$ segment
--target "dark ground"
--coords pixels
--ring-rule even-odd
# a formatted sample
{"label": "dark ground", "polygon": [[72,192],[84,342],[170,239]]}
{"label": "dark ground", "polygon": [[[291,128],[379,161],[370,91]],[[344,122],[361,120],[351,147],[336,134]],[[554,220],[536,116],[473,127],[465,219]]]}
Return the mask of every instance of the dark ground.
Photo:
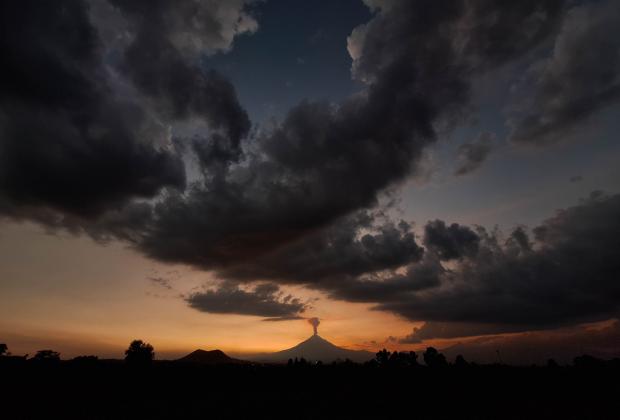
{"label": "dark ground", "polygon": [[422,367],[366,366],[349,364],[317,366],[266,366],[244,365],[216,366],[183,365],[171,362],[156,362],[152,366],[132,367],[118,361],[101,361],[41,363],[16,359],[0,361],[0,419],[104,419],[181,418],[226,419],[232,418],[309,419],[411,418],[417,419],[620,419],[620,369],[617,362],[581,367],[534,367],[478,366],[430,368]]}

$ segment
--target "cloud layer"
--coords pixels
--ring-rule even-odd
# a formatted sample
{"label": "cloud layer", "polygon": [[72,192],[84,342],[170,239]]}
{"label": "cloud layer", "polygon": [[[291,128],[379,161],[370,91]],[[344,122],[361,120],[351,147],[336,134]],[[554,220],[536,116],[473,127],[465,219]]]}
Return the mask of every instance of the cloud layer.
{"label": "cloud layer", "polygon": [[[231,49],[235,36],[255,32],[258,24],[243,1],[190,1],[61,0],[42,4],[30,1],[1,6],[0,20],[7,35],[0,41],[5,64],[0,69],[0,215],[90,235],[97,240],[123,240],[140,252],[159,261],[181,263],[212,271],[226,282],[221,287],[187,296],[187,304],[204,312],[249,314],[278,319],[296,317],[307,309],[305,303],[279,293],[279,284],[299,284],[321,290],[336,299],[375,304],[375,308],[429,323],[411,336],[412,341],[469,329],[470,333],[538,329],[613,316],[618,310],[617,266],[619,197],[597,196],[563,211],[534,229],[533,240],[525,228],[516,228],[505,238],[498,232],[436,220],[425,225],[422,239],[416,237],[413,223],[389,220],[377,203],[419,169],[419,160],[436,139],[471,113],[472,81],[517,60],[539,56],[552,44],[552,53],[532,66],[534,103],[511,116],[513,142],[544,144],[555,140],[617,98],[620,56],[614,30],[619,17],[617,4],[610,1],[571,7],[559,0],[527,1],[366,1],[374,12],[370,21],[353,29],[346,45],[352,59],[352,76],[364,85],[360,92],[337,103],[302,101],[278,121],[255,131],[229,80],[205,66],[204,57]],[[458,176],[476,170],[491,152],[491,134],[486,133],[459,148]],[[461,323],[436,329],[436,323]],[[242,284],[263,281],[252,289]]]}
{"label": "cloud layer", "polygon": [[[153,208],[152,222],[146,232],[140,227],[139,249],[154,258],[228,272],[240,271],[252,262],[267,259],[289,246],[303,246],[304,240],[312,241],[330,226],[365,208],[376,205],[379,195],[414,172],[423,150],[437,139],[437,127],[459,120],[468,106],[471,77],[524,54],[547,36],[562,8],[552,1],[494,9],[500,18],[497,25],[517,25],[538,15],[545,15],[532,23],[532,33],[511,32],[505,39],[497,36],[504,28],[488,22],[491,11],[456,2],[441,7],[431,2],[393,2],[382,6],[370,22],[355,29],[347,42],[353,58],[353,75],[367,85],[362,92],[337,104],[304,101],[289,111],[282,122],[269,129],[265,128],[254,138],[237,165],[220,166],[204,158],[205,179],[192,185],[182,194],[169,194]],[[492,38],[498,43],[492,47],[479,40]],[[476,30],[462,37],[467,24]]]}
{"label": "cloud layer", "polygon": [[[485,8],[465,2],[372,2],[377,11],[371,21],[355,29],[348,42],[354,76],[366,84],[364,91],[338,104],[303,102],[289,111],[283,121],[249,139],[250,122],[227,79],[200,66],[200,55],[229,49],[235,35],[256,31],[257,22],[245,11],[245,2],[151,2],[64,0],[29,13],[28,5],[5,11],[12,38],[5,45],[10,57],[31,49],[32,62],[15,62],[4,79],[14,98],[4,106],[2,158],[6,163],[1,180],[3,213],[89,232],[99,238],[129,239],[149,257],[215,269],[233,265],[270,252],[315,232],[348,215],[376,204],[379,195],[415,171],[423,150],[437,138],[437,127],[458,121],[468,107],[471,77],[522,55],[550,36],[562,9],[559,1],[528,2],[498,7],[491,1]],[[187,138],[170,136],[170,130],[199,118],[208,127]],[[200,163],[201,177],[186,186],[187,151]],[[34,80],[41,63],[53,70],[52,78]],[[151,207],[133,202],[136,197],[157,198]],[[21,73],[34,75],[23,83],[14,83]],[[36,147],[36,141],[53,143],[57,148]],[[53,95],[65,83],[69,95]],[[41,23],[45,15],[61,26]],[[527,23],[528,31],[511,30]],[[20,104],[36,108],[16,110]],[[49,126],[48,132],[31,132]],[[39,117],[46,121],[30,124]]]}
{"label": "cloud layer", "polygon": [[393,311],[413,320],[425,320],[431,322],[415,332],[410,339],[476,335],[493,332],[506,332],[548,328],[577,323],[602,320],[617,316],[619,309],[620,288],[616,280],[620,271],[617,257],[619,224],[616,216],[620,210],[620,196],[603,196],[596,194],[579,205],[561,211],[534,229],[534,243],[530,241],[521,227],[503,241],[498,233],[489,233],[479,227],[477,234],[480,239],[480,246],[477,252],[464,258],[455,266],[440,274],[436,287],[379,304],[380,309]]}
{"label": "cloud layer", "polygon": [[0,70],[1,95],[0,106],[0,211],[17,218],[38,216],[43,207],[74,215],[92,216],[122,205],[135,197],[152,197],[164,187],[184,188],[185,172],[180,158],[147,140],[150,122],[141,105],[115,97],[107,81],[102,61],[100,39],[89,21],[86,4],[81,1],[64,0],[44,5],[29,1],[2,5],[2,24],[5,34],[2,41],[3,66]]}
{"label": "cloud layer", "polygon": [[234,285],[226,284],[218,288],[190,294],[186,299],[189,306],[203,312],[218,314],[236,314],[266,317],[268,321],[299,319],[308,306],[297,298],[281,293],[277,285],[267,283],[258,285],[252,290],[244,290]]}
{"label": "cloud layer", "polygon": [[564,140],[581,124],[593,116],[602,109],[620,98],[620,41],[616,35],[618,24],[620,24],[620,5],[614,1],[585,3],[568,10],[563,20],[560,31],[555,41],[551,57],[542,59],[531,67],[531,82],[534,86],[534,102],[520,104],[522,111],[511,122],[513,129],[511,140],[518,143],[533,144],[544,144]]}

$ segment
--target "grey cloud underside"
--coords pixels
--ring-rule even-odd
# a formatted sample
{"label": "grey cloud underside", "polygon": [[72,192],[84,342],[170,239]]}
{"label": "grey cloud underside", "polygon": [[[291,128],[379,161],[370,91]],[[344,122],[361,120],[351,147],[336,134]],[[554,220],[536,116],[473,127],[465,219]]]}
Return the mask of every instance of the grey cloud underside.
{"label": "grey cloud underside", "polygon": [[[201,164],[203,178],[184,188],[183,160],[171,147],[156,147],[147,137],[128,141],[139,130],[133,125],[121,133],[123,117],[136,125],[136,118],[124,108],[112,105],[110,113],[119,116],[109,124],[97,119],[97,126],[77,130],[78,118],[69,118],[77,149],[92,160],[71,157],[72,147],[64,147],[70,136],[55,128],[57,149],[49,156],[11,150],[33,141],[48,141],[51,133],[25,136],[26,130],[13,130],[3,143],[5,161],[30,160],[2,177],[5,193],[1,200],[4,208],[14,207],[11,216],[19,215],[93,234],[98,238],[126,238],[147,255],[161,260],[187,263],[209,269],[230,266],[267,253],[312,233],[347,215],[376,204],[378,194],[412,173],[423,150],[436,139],[435,126],[459,119],[468,104],[471,77],[524,54],[548,36],[561,11],[559,1],[525,2],[481,9],[466,2],[394,2],[377,13],[369,23],[356,29],[348,43],[351,51],[355,50],[354,75],[368,84],[362,93],[337,104],[303,102],[291,110],[282,122],[248,139],[249,122],[230,84],[217,73],[201,71],[191,47],[197,39],[220,50],[227,46],[217,34],[230,33],[208,23],[224,3],[157,2],[110,0],[111,9],[124,18],[102,22],[123,21],[129,34],[122,50],[110,53],[87,17],[85,2],[67,0],[53,4],[46,15],[62,23],[64,6],[80,10],[69,25],[81,25],[86,35],[64,30],[73,40],[55,39],[54,28],[37,25],[36,16],[20,9],[6,11],[17,35],[26,30],[43,31],[40,37],[24,36],[26,45],[33,44],[33,56],[55,60],[60,77],[36,82],[54,93],[64,77],[76,86],[106,85],[101,55],[107,50],[106,60],[136,90],[134,109],[150,120],[153,114],[166,125],[198,117],[207,123],[210,131],[193,137],[191,150]],[[76,98],[65,96],[58,100],[88,120],[99,116],[86,105],[92,103],[87,88],[76,88]],[[110,132],[101,149],[89,150],[83,139],[103,127]],[[151,207],[129,202],[137,196],[159,198]],[[57,182],[33,182],[22,187],[19,181],[35,177]],[[37,211],[40,206],[61,211],[52,217]],[[118,142],[123,157],[107,159]],[[523,24],[526,20],[531,31],[503,31]],[[14,96],[24,100],[31,93],[27,85]],[[11,114],[2,129],[10,128],[19,118]],[[18,113],[29,119],[41,116],[33,110]],[[18,36],[5,46],[14,49],[23,38]],[[71,40],[86,43],[76,51],[71,49]],[[164,186],[182,189],[158,195]],[[196,16],[204,18],[205,25],[195,26]],[[58,119],[56,112],[45,112],[46,118]],[[76,220],[65,211],[73,210],[81,217]],[[111,87],[105,91],[116,99]],[[240,31],[236,20],[232,31]],[[25,209],[31,202],[37,209]],[[96,215],[92,222],[83,218]],[[10,86],[16,85],[9,74]]]}
{"label": "grey cloud underside", "polygon": [[[219,270],[219,274],[225,278],[250,281],[256,278],[262,278],[294,283],[319,283],[350,276],[356,276],[370,272],[397,267],[420,260],[424,251],[416,242],[411,226],[403,222],[399,226],[377,219],[377,215],[366,212],[361,212],[341,219],[330,227],[310,234],[299,240],[286,245],[266,255]],[[360,228],[369,232],[360,235]]]}
{"label": "grey cloud underside", "polygon": [[[86,2],[64,0],[55,2],[21,2],[19,6],[2,5],[1,21],[8,35],[0,41],[7,64],[1,67],[0,212],[9,217],[34,220],[51,227],[86,233],[98,240],[122,239],[152,259],[193,265],[235,282],[271,281],[271,289],[248,290],[229,285],[187,297],[189,305],[208,312],[249,314],[279,318],[298,317],[305,305],[279,294],[277,284],[301,284],[322,290],[336,299],[370,303],[413,320],[454,321],[527,327],[557,324],[606,316],[617,309],[617,287],[610,279],[619,272],[614,264],[617,227],[606,209],[617,205],[618,197],[593,199],[542,224],[532,245],[525,229],[515,230],[505,242],[497,233],[436,221],[426,226],[422,249],[409,224],[389,222],[376,209],[379,195],[414,172],[424,150],[436,140],[438,128],[458,122],[468,111],[472,79],[531,52],[573,21],[562,1],[374,1],[380,8],[368,23],[355,29],[348,41],[354,77],[366,84],[362,91],[338,104],[304,101],[289,111],[282,121],[253,133],[233,87],[222,75],[202,69],[194,40],[208,53],[229,49],[235,34],[251,31],[251,19],[243,14],[244,2],[157,2],[110,0],[108,6],[131,35],[112,53],[107,35],[90,21]],[[587,25],[579,32],[560,32],[553,60],[572,60],[569,49],[557,45],[603,42],[607,19],[600,25]],[[188,139],[169,139],[167,128],[196,119],[209,128]],[[186,182],[186,152],[200,165],[199,179]],[[470,170],[489,154],[473,149],[466,154]],[[607,73],[593,87],[604,93],[615,83]],[[220,7],[232,7],[234,18],[222,25]],[[548,91],[564,98],[564,84]],[[594,227],[582,214],[607,224]],[[128,96],[115,77],[130,86]],[[196,15],[209,24],[196,26]],[[574,230],[572,222],[585,226]]]}
{"label": "grey cloud underside", "polygon": [[428,223],[425,227],[425,237],[424,242],[427,247],[435,252],[440,259],[448,261],[474,255],[478,252],[480,240],[480,237],[468,227],[460,225],[456,223],[446,226],[445,222],[440,220],[436,220]]}
{"label": "grey cloud underside", "polygon": [[[345,219],[329,228],[253,261],[219,271],[219,275],[232,280],[247,281],[257,278],[282,283],[299,283],[318,289],[337,300],[372,303],[375,309],[393,312],[413,321],[428,321],[425,325],[403,340],[410,343],[432,338],[444,338],[546,329],[579,323],[609,319],[620,314],[620,258],[620,224],[617,217],[620,212],[620,195],[610,196],[595,193],[581,204],[557,212],[554,216],[532,230],[533,239],[525,227],[517,227],[507,235],[497,230],[490,232],[481,227],[471,228],[436,220],[425,225],[423,242],[427,249],[418,246],[408,224],[398,226],[382,224],[379,216],[366,213]],[[360,225],[374,234],[361,235],[358,229]]]}
{"label": "grey cloud underside", "polygon": [[225,284],[219,288],[191,294],[185,299],[189,306],[203,312],[218,314],[236,314],[266,317],[265,321],[279,321],[295,319],[301,319],[301,314],[308,308],[307,304],[292,296],[281,293],[278,286],[273,284],[262,284],[249,291],[230,284]]}
{"label": "grey cloud underside", "polygon": [[[525,53],[548,35],[547,28],[553,26],[561,10],[557,2],[535,2],[493,10],[467,8],[470,3],[458,2],[394,2],[391,8],[381,11],[367,24],[355,29],[349,41],[349,49],[354,57],[353,70],[355,77],[366,82],[367,86],[363,92],[338,104],[303,102],[291,110],[281,123],[270,129],[263,129],[251,142],[241,164],[228,166],[224,171],[205,166],[205,179],[189,188],[184,195],[172,195],[155,206],[152,225],[138,246],[149,256],[166,261],[183,262],[210,269],[244,266],[269,255],[288,244],[314,238],[331,224],[361,209],[374,206],[380,193],[413,172],[424,149],[436,139],[435,126],[459,119],[468,105],[471,77]],[[482,26],[496,36],[502,29],[488,22],[498,12],[502,25],[514,20],[513,24],[543,14],[533,30],[524,35],[528,40],[519,41],[519,36],[495,37],[492,45],[480,42]],[[477,33],[465,38],[462,31],[469,24]],[[456,39],[467,41],[465,45],[457,44]]]}
{"label": "grey cloud underside", "polygon": [[0,42],[3,61],[0,74],[0,212],[16,218],[41,215],[40,208],[50,208],[73,215],[92,217],[107,210],[120,207],[134,197],[151,197],[165,186],[181,188],[186,184],[183,164],[180,158],[143,140],[141,134],[147,130],[148,120],[138,104],[115,97],[104,77],[100,41],[95,30],[89,22],[85,2],[64,0],[56,2],[5,2],[0,6],[3,35]]}
{"label": "grey cloud underside", "polygon": [[509,122],[513,130],[510,137],[512,141],[525,144],[546,144],[570,138],[570,134],[605,107],[617,102],[620,97],[620,39],[617,35],[617,29],[620,24],[620,4],[616,1],[610,0],[583,4],[570,9],[565,15],[560,32],[556,39],[551,57],[542,59],[533,65],[530,74],[534,100],[520,104],[522,111],[515,113]]}
{"label": "grey cloud underside", "polygon": [[[518,228],[502,243],[498,234],[489,234],[479,228],[480,247],[476,255],[463,258],[459,265],[441,276],[438,287],[380,304],[378,308],[395,312],[408,318],[433,322],[413,336],[420,337],[458,335],[457,331],[471,331],[467,335],[479,335],[481,330],[501,332],[549,328],[573,323],[603,320],[619,315],[620,265],[618,257],[620,225],[617,215],[620,210],[620,196],[601,196],[595,195],[579,205],[563,210],[533,230],[535,238],[532,244],[522,228]],[[448,327],[438,328],[441,323],[456,323]]]}
{"label": "grey cloud underside", "polygon": [[[198,40],[207,39],[207,45],[225,43],[221,38],[221,26],[214,15],[209,3],[191,1],[165,2],[110,0],[111,4],[119,9],[129,22],[134,38],[125,51],[119,67],[130,77],[135,86],[155,102],[159,111],[168,119],[181,120],[193,117],[203,118],[214,132],[209,138],[195,139],[194,146],[202,163],[208,165],[239,160],[241,152],[240,142],[249,132],[250,122],[246,112],[237,101],[236,92],[230,82],[213,70],[205,72],[200,69],[198,57],[193,62],[184,57],[183,47],[190,47]],[[197,29],[191,24],[203,19],[202,23]]]}
{"label": "grey cloud underside", "polygon": [[[95,0],[62,0],[42,5],[32,1],[2,4],[3,37],[1,42],[3,65],[0,71],[0,213],[16,219],[30,219],[54,227],[67,227],[76,232],[81,230],[102,232],[100,219],[131,220],[131,217],[108,215],[115,212],[135,212],[135,198],[157,198],[163,189],[184,190],[186,186],[185,160],[170,141],[169,126],[191,119],[204,121],[209,128],[209,133],[189,139],[202,162],[224,166],[239,159],[241,139],[248,134],[250,123],[245,110],[239,105],[234,88],[224,77],[212,71],[201,71],[197,64],[199,56],[192,49],[198,40],[204,50],[216,51],[228,49],[235,34],[251,31],[253,20],[243,12],[244,1],[221,2],[134,2]],[[142,225],[122,228],[124,232],[141,229]],[[110,27],[97,27],[92,22]],[[133,232],[134,239],[142,234]]]}

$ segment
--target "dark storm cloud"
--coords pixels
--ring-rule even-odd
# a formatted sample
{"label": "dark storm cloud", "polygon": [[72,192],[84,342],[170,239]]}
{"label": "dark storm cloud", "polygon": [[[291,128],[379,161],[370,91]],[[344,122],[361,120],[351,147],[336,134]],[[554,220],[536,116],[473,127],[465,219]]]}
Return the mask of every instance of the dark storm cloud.
{"label": "dark storm cloud", "polygon": [[[577,323],[604,320],[616,316],[620,310],[620,289],[617,280],[620,270],[618,255],[620,226],[617,216],[620,212],[620,195],[610,196],[597,192],[578,205],[560,211],[533,230],[533,238],[523,226],[516,227],[506,237],[498,229],[490,232],[480,227],[472,229],[457,224],[449,225],[440,221],[428,222],[425,231],[426,252],[412,247],[390,263],[373,264],[354,232],[354,225],[368,225],[351,219],[351,225],[332,232],[313,243],[305,238],[293,246],[284,248],[272,258],[258,259],[256,266],[248,265],[219,272],[230,279],[263,278],[281,282],[298,282],[323,291],[331,298],[345,301],[375,303],[375,309],[393,312],[413,321],[426,321],[425,325],[404,338],[403,342],[415,343],[427,339],[461,337],[547,329]],[[400,235],[390,235],[395,244],[403,245],[408,226],[402,225]],[[342,243],[337,240],[336,232],[345,232]]]}
{"label": "dark storm cloud", "polygon": [[[370,303],[413,320],[494,325],[512,329],[533,328],[606,317],[618,309],[617,266],[619,197],[597,197],[558,214],[535,230],[535,242],[519,227],[505,240],[495,233],[434,220],[425,227],[425,252],[417,243],[410,224],[389,222],[375,211],[380,195],[416,171],[424,150],[436,140],[438,131],[457,123],[469,110],[471,80],[540,46],[557,30],[564,9],[562,1],[368,1],[378,8],[370,22],[355,29],[348,41],[354,77],[365,85],[362,91],[338,104],[304,101],[290,110],[282,120],[249,136],[250,123],[231,84],[217,73],[206,71],[199,65],[201,53],[227,50],[236,34],[252,31],[252,19],[243,14],[243,2],[162,2],[110,0],[130,35],[122,44],[122,51],[110,52],[88,20],[84,2],[66,0],[47,4],[21,2],[20,7],[2,6],[2,23],[8,35],[0,41],[8,64],[0,68],[2,88],[0,124],[0,211],[90,235],[99,240],[122,239],[153,259],[188,264],[211,271],[231,282],[272,281],[249,291],[232,283],[186,297],[189,305],[204,312],[249,314],[281,319],[300,316],[307,306],[293,297],[282,295],[275,283],[297,283],[322,290],[334,298]],[[568,47],[602,41],[609,25],[580,25],[578,13],[567,16],[549,66],[563,84],[583,79],[555,69],[557,59],[571,67],[575,54]],[[197,119],[209,127],[190,137],[191,147],[185,148],[202,164],[199,178],[184,188],[184,165],[168,141],[157,147],[147,134],[166,131],[175,124],[191,124]],[[609,97],[615,82],[606,71],[594,75],[587,59],[583,71],[597,81],[594,91],[574,82],[579,94],[566,96],[554,87],[542,89],[551,99],[540,109],[554,121],[564,117],[574,98]],[[125,104],[109,80],[110,67],[119,71],[135,99]],[[486,154],[465,152],[470,171]],[[40,211],[47,206],[66,213],[60,219]],[[556,114],[546,112],[552,104],[562,104]],[[75,215],[99,215],[90,223]],[[539,132],[536,122],[522,126]],[[138,195],[154,201],[129,201]],[[104,49],[109,63],[101,64]],[[158,194],[165,186],[178,187]]]}
{"label": "dark storm cloud", "polygon": [[569,136],[572,131],[603,108],[620,98],[620,39],[617,35],[617,29],[620,24],[620,5],[616,0],[582,4],[571,9],[565,15],[561,30],[555,41],[552,57],[544,59],[534,65],[531,71],[534,82],[535,93],[533,103],[522,105],[527,111],[514,117],[510,123],[514,127],[510,138],[516,142],[531,144],[543,144],[558,141]]}
{"label": "dark storm cloud", "polygon": [[397,226],[391,223],[375,220],[375,215],[365,212],[361,212],[340,220],[328,228],[309,234],[303,238],[262,257],[241,263],[220,271],[220,275],[228,279],[249,280],[256,278],[277,280],[294,283],[321,283],[391,268],[395,268],[420,260],[424,251],[416,242],[411,226],[403,222]]}
{"label": "dark storm cloud", "polygon": [[556,32],[561,21],[566,2],[562,0],[528,0],[513,2],[498,0],[465,1],[468,9],[461,21],[461,28],[457,42],[470,58],[474,65],[490,67],[500,65],[538,46]]}
{"label": "dark storm cloud", "polygon": [[[90,227],[81,222],[75,230],[85,230],[101,238],[118,236],[132,241],[136,247],[155,259],[187,263],[209,269],[225,267],[264,255],[318,231],[353,212],[375,205],[379,194],[413,172],[424,149],[436,139],[436,126],[458,120],[468,105],[471,76],[519,56],[541,41],[559,12],[556,1],[526,2],[522,5],[480,8],[465,2],[385,2],[369,23],[356,29],[349,40],[354,75],[366,84],[365,90],[339,104],[303,102],[291,110],[280,124],[262,130],[244,150],[242,139],[247,136],[250,124],[230,83],[216,73],[201,70],[199,54],[229,49],[235,34],[254,31],[256,23],[243,10],[244,2],[158,2],[111,0],[107,9],[100,0],[91,0],[93,21],[99,26],[118,26],[118,51],[111,51],[113,31],[103,29],[106,44],[101,47],[82,3],[66,2],[81,10],[79,19],[71,18],[71,26],[82,22],[87,34],[62,31],[89,46],[64,51],[72,45],[54,33],[26,37],[35,57],[51,57],[59,63],[55,82],[42,82],[51,93],[67,72],[75,82],[60,100],[87,121],[96,117],[99,126],[70,132],[79,136],[108,133],[87,156],[116,158],[106,177],[99,177],[101,165],[85,162],[84,173],[71,166],[82,161],[83,148],[35,148],[51,152],[37,160],[41,166],[52,165],[47,172],[33,170],[26,173],[60,178],[55,185],[73,186],[68,194],[46,188],[36,192],[49,201],[65,199],[76,201],[64,206],[83,212],[93,206],[98,210],[115,200],[120,201]],[[131,204],[123,210],[120,205],[129,194],[151,197],[164,185],[182,186],[183,168],[176,154],[146,146],[149,142],[127,141],[142,113],[151,116],[151,107],[158,111],[164,125],[198,119],[206,121],[210,131],[193,136],[191,150],[202,164],[204,177],[181,194],[172,191],[160,197],[151,209]],[[102,106],[90,109],[98,90],[91,86],[102,71],[100,52],[105,51],[109,65],[127,76],[141,103],[130,109],[113,104],[104,121],[99,121]],[[23,177],[7,177],[7,191],[22,200],[30,199],[27,189],[8,182]],[[90,170],[96,180],[112,180],[109,185],[89,184],[87,192],[75,188],[74,183],[86,184]],[[27,28],[32,15],[25,13],[8,22]],[[61,128],[45,121],[34,125],[62,133]],[[43,117],[32,110],[18,112],[29,120]],[[509,30],[526,22],[532,28],[526,32]],[[63,21],[50,10],[49,21]],[[29,90],[14,96],[26,101]],[[6,44],[12,49],[20,44],[17,39]]]}
{"label": "dark storm cloud", "polygon": [[497,234],[492,235],[480,230],[481,242],[477,255],[463,259],[459,266],[448,271],[440,278],[441,286],[421,293],[413,293],[396,300],[379,304],[380,309],[392,311],[414,320],[476,324],[500,325],[499,331],[537,329],[579,322],[607,319],[614,316],[619,309],[620,287],[617,280],[620,273],[620,261],[618,257],[620,224],[617,216],[620,211],[620,195],[609,196],[594,194],[591,198],[576,206],[561,211],[533,230],[536,238],[534,247],[520,227],[502,246]]}
{"label": "dark storm cloud", "polygon": [[[233,34],[227,34],[218,18],[218,12],[226,7],[224,2],[199,2],[188,0],[169,2],[156,1],[110,0],[111,4],[118,8],[130,23],[129,29],[133,34],[133,40],[126,49],[120,67],[131,79],[135,86],[155,101],[160,111],[169,118],[182,119],[193,117],[204,118],[212,130],[217,131],[209,139],[195,140],[194,145],[201,163],[206,166],[238,160],[241,153],[240,142],[248,134],[250,122],[246,112],[238,102],[235,90],[229,81],[214,71],[202,71],[195,53],[208,51],[208,47],[227,48],[231,43]],[[243,16],[238,10],[238,4],[229,7],[239,14],[237,25],[241,25]],[[196,52],[197,44],[203,48]],[[243,30],[236,27],[231,31]]]}
{"label": "dark storm cloud", "polygon": [[457,160],[459,165],[454,172],[457,176],[468,174],[478,169],[487,158],[493,149],[493,143],[495,140],[495,134],[488,132],[483,132],[473,141],[460,145],[457,152]]}
{"label": "dark storm cloud", "polygon": [[271,321],[295,319],[300,319],[300,314],[307,310],[307,305],[291,295],[284,295],[276,284],[260,284],[250,291],[243,290],[234,285],[225,284],[219,288],[191,294],[186,299],[189,306],[203,312],[219,314],[232,314],[251,315],[265,317]]}
{"label": "dark storm cloud", "polygon": [[[223,269],[224,273],[244,272],[251,278],[250,266],[258,267],[255,274],[259,277],[269,270],[268,276],[284,275],[282,281],[298,281],[286,278],[285,272],[304,271],[303,267],[292,268],[297,258],[275,258],[293,245],[303,250],[305,237],[311,245],[324,229],[356,211],[377,205],[377,196],[415,171],[422,151],[436,139],[436,127],[459,120],[468,104],[471,77],[525,53],[544,38],[546,23],[556,20],[559,10],[557,1],[527,2],[527,6],[493,7],[489,10],[471,7],[468,2],[392,2],[378,12],[370,22],[355,29],[347,44],[353,59],[353,75],[367,85],[363,91],[339,104],[303,101],[286,115],[282,122],[261,130],[238,166],[231,167],[225,176],[213,177],[193,186],[183,195],[170,195],[154,208],[154,225],[144,236],[139,246],[147,255],[160,260],[187,263],[209,269]],[[526,33],[517,32],[503,38],[499,36],[509,20],[514,28],[526,21],[536,28]],[[493,46],[480,43],[484,30],[498,38]],[[261,269],[258,261],[280,261]],[[466,28],[474,28],[475,34],[468,38]],[[466,49],[460,42],[467,38]]]}
{"label": "dark storm cloud", "polygon": [[4,64],[0,68],[0,208],[4,214],[19,218],[43,214],[45,208],[82,216],[91,216],[122,205],[134,197],[152,197],[164,186],[183,187],[185,179],[182,161],[165,150],[141,138],[148,122],[141,108],[134,103],[123,101],[115,97],[108,86],[101,56],[101,46],[97,31],[90,25],[85,1],[62,0],[53,2],[3,2],[0,17],[3,34],[0,46]]}
{"label": "dark storm cloud", "polygon": [[427,255],[420,263],[408,265],[404,270],[394,271],[382,274],[369,274],[355,278],[342,278],[327,284],[321,285],[331,298],[353,302],[370,303],[400,301],[407,298],[409,294],[420,292],[440,286],[442,275],[446,270],[439,262],[439,260],[431,255]]}
{"label": "dark storm cloud", "polygon": [[506,248],[509,249],[515,250],[520,253],[523,252],[527,252],[532,250],[532,244],[527,233],[525,227],[519,226],[512,231],[509,237],[506,242]]}
{"label": "dark storm cloud", "polygon": [[[123,12],[131,15],[131,19],[138,20],[138,26],[146,24],[149,19],[153,19],[153,23],[161,26],[161,37],[166,39],[177,50],[185,56],[190,57],[202,54],[210,55],[220,51],[227,51],[231,48],[235,37],[244,33],[251,33],[257,30],[258,24],[255,20],[247,11],[245,6],[254,0],[199,1],[181,0],[176,1],[160,0],[151,1],[147,0],[88,0],[93,4],[96,14],[95,19],[103,25],[118,30],[136,31],[134,26],[114,26],[124,24],[106,5],[106,1],[114,7],[120,8]],[[125,35],[117,33],[107,37],[119,36],[125,37]]]}
{"label": "dark storm cloud", "polygon": [[[170,143],[169,124],[182,119],[203,119],[211,129],[208,135],[195,136],[191,141],[201,164],[218,170],[240,156],[239,143],[249,130],[249,119],[237,101],[233,86],[218,73],[198,70],[199,53],[229,49],[235,35],[256,30],[256,22],[243,11],[244,2],[115,2],[116,9],[104,0],[64,0],[44,4],[28,1],[1,5],[3,34],[1,43],[3,62],[0,74],[0,213],[16,219],[30,219],[54,228],[63,227],[75,232],[86,231],[100,237],[138,238],[151,217],[151,211],[131,201],[136,198],[154,198],[166,187],[185,188],[185,165]],[[138,207],[145,221],[136,220],[134,216]],[[114,71],[122,69],[133,84]],[[112,231],[103,229],[112,222]],[[137,94],[136,88],[147,96]]]}
{"label": "dark storm cloud", "polygon": [[447,227],[445,222],[440,220],[436,220],[428,223],[425,227],[424,243],[438,255],[440,259],[445,260],[459,259],[465,256],[475,256],[478,250],[480,239],[478,235],[468,227],[454,223]]}
{"label": "dark storm cloud", "polygon": [[[136,27],[135,38],[125,52],[121,66],[141,91],[154,100],[161,111],[182,119],[202,112],[217,132],[205,142],[194,142],[193,149],[208,172],[182,194],[169,192],[154,205],[151,216],[136,221],[135,229],[125,228],[118,222],[129,218],[121,214],[90,229],[104,237],[107,226],[115,226],[108,234],[131,240],[135,247],[156,260],[186,263],[215,271],[224,279],[250,282],[261,278],[286,283],[300,283],[327,291],[331,296],[349,300],[383,302],[437,286],[443,268],[433,254],[417,265],[423,254],[407,224],[377,223],[360,209],[376,206],[379,194],[414,172],[425,148],[436,140],[436,127],[449,125],[461,119],[469,104],[471,77],[520,56],[546,38],[560,11],[557,1],[529,2],[516,6],[477,8],[466,2],[386,2],[369,23],[354,30],[347,44],[353,59],[353,76],[365,83],[365,90],[338,104],[303,101],[274,126],[262,128],[243,154],[243,146],[231,132],[246,133],[248,129],[232,95],[220,95],[227,111],[215,119],[224,125],[218,127],[200,101],[210,95],[202,90],[200,79],[209,75],[198,73],[172,38],[177,29],[167,21],[167,7],[156,4],[146,11],[143,3],[114,2]],[[141,20],[145,15],[162,24],[160,34]],[[209,177],[209,168],[223,162],[227,169]],[[151,50],[152,63],[137,58]],[[511,31],[528,23],[529,31]],[[474,249],[469,243],[453,252]],[[241,164],[229,166],[227,162],[237,160]],[[442,258],[458,258],[447,252]],[[222,297],[212,291],[210,298]]]}

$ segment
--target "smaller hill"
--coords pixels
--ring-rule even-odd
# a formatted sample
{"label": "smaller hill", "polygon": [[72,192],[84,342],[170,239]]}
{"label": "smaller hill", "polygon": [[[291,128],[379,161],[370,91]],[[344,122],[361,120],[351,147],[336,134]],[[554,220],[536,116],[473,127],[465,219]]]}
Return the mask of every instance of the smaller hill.
{"label": "smaller hill", "polygon": [[177,362],[208,365],[231,364],[244,364],[249,362],[243,360],[232,358],[230,357],[220,350],[214,350],[208,351],[199,349],[177,360]]}

